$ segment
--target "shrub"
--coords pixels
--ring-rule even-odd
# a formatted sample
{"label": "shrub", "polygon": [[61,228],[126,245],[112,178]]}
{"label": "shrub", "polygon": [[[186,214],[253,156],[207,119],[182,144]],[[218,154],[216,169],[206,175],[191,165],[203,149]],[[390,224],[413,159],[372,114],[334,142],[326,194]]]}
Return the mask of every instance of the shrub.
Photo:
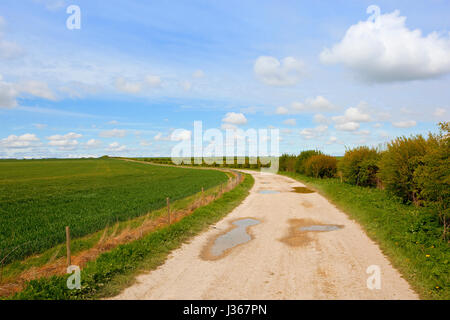
{"label": "shrub", "polygon": [[378,166],[379,155],[377,150],[365,146],[352,149],[346,150],[344,157],[340,159],[338,167],[342,175],[343,181],[356,185],[363,186],[377,186],[377,177],[376,175],[379,169]]}
{"label": "shrub", "polygon": [[305,166],[306,160],[315,155],[318,155],[323,154],[320,151],[316,150],[305,150],[307,151],[302,151],[299,155],[296,160],[295,167],[295,171],[302,174],[305,174]]}
{"label": "shrub", "polygon": [[414,179],[414,173],[420,164],[421,158],[426,154],[427,144],[427,140],[421,135],[409,137],[399,137],[387,144],[387,149],[381,154],[381,159],[379,163],[380,169],[379,175],[386,189],[392,193],[402,198],[404,202],[412,201],[417,204],[418,198],[418,186]]}
{"label": "shrub", "polygon": [[446,241],[447,235],[447,227],[449,223],[450,215],[450,137],[449,122],[440,124],[442,132],[438,135],[430,135],[427,141],[426,155],[421,158],[421,164],[414,173],[414,181],[418,186],[420,199],[424,201],[425,205],[433,207],[439,215],[440,220],[444,227],[443,236]]}
{"label": "shrub", "polygon": [[321,155],[315,155],[310,157],[305,163],[305,171],[306,175],[318,178],[331,177],[335,175],[337,168],[337,161],[335,157],[319,154]]}
{"label": "shrub", "polygon": [[283,153],[279,159],[279,171],[287,171],[294,172],[295,170],[295,166],[296,158],[298,158],[294,155],[284,154]]}

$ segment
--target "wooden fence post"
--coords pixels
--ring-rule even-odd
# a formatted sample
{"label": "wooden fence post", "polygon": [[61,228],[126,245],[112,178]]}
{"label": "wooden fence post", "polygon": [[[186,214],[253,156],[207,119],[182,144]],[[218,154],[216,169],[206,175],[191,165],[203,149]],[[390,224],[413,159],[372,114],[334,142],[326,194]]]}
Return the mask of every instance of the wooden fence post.
{"label": "wooden fence post", "polygon": [[71,257],[70,240],[70,230],[69,226],[66,226],[66,241],[67,259],[67,265],[70,266],[71,264]]}
{"label": "wooden fence post", "polygon": [[166,198],[167,202],[168,218],[168,222],[169,226],[171,224],[170,209],[170,202],[169,197]]}

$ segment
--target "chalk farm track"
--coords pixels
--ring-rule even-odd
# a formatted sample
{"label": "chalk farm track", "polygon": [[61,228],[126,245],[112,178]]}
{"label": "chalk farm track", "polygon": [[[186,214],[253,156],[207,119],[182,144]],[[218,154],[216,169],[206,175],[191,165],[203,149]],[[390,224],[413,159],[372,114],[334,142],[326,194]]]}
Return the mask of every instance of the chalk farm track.
{"label": "chalk farm track", "polygon": [[[255,177],[255,184],[246,200],[225,218],[208,230],[173,252],[164,265],[155,270],[137,277],[136,283],[112,299],[418,299],[418,295],[410,288],[408,284],[392,266],[376,244],[370,240],[359,225],[317,193],[292,193],[292,188],[303,184],[287,177],[256,172],[249,172]],[[255,218],[261,222],[248,228],[253,239],[248,242],[235,247],[222,257],[217,259],[208,259],[204,253],[215,237],[230,229],[231,222],[241,218]],[[370,275],[365,272],[370,265],[380,266],[381,274],[381,289],[367,289],[367,280]],[[325,232],[300,232],[299,227],[311,225],[339,225],[341,229]],[[280,193],[258,193],[262,190],[274,190]]]}

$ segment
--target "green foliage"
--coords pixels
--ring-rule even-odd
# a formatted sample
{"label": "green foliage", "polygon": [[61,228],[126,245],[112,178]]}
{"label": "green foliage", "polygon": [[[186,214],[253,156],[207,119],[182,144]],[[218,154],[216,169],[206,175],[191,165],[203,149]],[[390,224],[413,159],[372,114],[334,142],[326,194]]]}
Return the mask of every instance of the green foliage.
{"label": "green foliage", "polygon": [[343,181],[356,185],[365,186],[377,186],[377,179],[376,175],[379,169],[378,166],[379,155],[378,150],[364,146],[363,146],[352,149],[346,150],[344,157],[340,159],[338,167],[341,173],[342,173]]}
{"label": "green foliage", "polygon": [[[138,240],[120,246],[108,252],[102,254],[94,261],[89,262],[81,272],[81,290],[68,290],[66,284],[67,276],[57,276],[30,281],[22,292],[15,295],[12,299],[92,299],[117,294],[124,284],[123,275],[133,279],[134,272],[138,271],[144,264],[147,270],[154,269],[163,263],[171,251],[181,246],[181,244],[193,236],[199,233],[211,224],[217,222],[245,199],[255,180],[249,175],[245,175],[244,181],[234,189],[226,193],[222,197],[207,205],[196,209],[194,213],[167,227],[158,230]],[[115,282],[120,283],[119,288],[111,289]]]}
{"label": "green foliage", "polygon": [[373,188],[368,188],[342,183],[337,179],[317,179],[291,173],[282,173],[300,181],[317,190],[362,225],[364,229],[371,238],[378,243],[383,252],[414,288],[420,294],[421,298],[450,300],[450,252],[448,242],[442,239],[443,228],[433,209],[429,207],[420,207],[404,204],[402,199],[394,196],[384,190]]}
{"label": "green foliage", "polygon": [[184,168],[154,166],[146,164],[110,159],[72,160],[16,160],[0,162],[0,256],[2,257],[18,246],[5,263],[20,259],[36,253],[40,253],[65,241],[65,226],[70,226],[72,237],[77,238],[90,234],[118,221],[125,221],[166,205],[166,196],[174,201],[199,192],[203,186],[206,189],[227,181],[226,173],[213,170],[199,170]]}
{"label": "green foliage", "polygon": [[414,182],[418,185],[420,199],[428,206],[433,207],[437,211],[441,221],[444,226],[444,239],[446,239],[448,231],[447,227],[449,223],[450,215],[450,140],[448,123],[441,123],[441,133],[438,135],[429,135],[428,142],[426,148],[426,154],[421,158],[420,165],[414,172]]}
{"label": "green foliage", "polygon": [[409,137],[399,137],[387,144],[387,149],[382,154],[379,164],[380,168],[380,176],[384,186],[387,190],[395,195],[401,197],[406,202],[411,201],[416,203],[418,199],[418,186],[414,179],[414,173],[420,164],[422,157],[427,153],[427,140],[421,135]]}
{"label": "green foliage", "polygon": [[317,178],[326,178],[332,177],[335,175],[337,168],[337,161],[335,157],[330,156],[320,154],[322,155],[315,155],[308,158],[305,163],[305,171],[306,175]]}
{"label": "green foliage", "polygon": [[302,151],[299,155],[296,160],[295,167],[295,172],[303,174],[305,174],[305,166],[306,160],[315,155],[318,155],[323,154],[320,151],[316,150],[305,150],[307,151]]}

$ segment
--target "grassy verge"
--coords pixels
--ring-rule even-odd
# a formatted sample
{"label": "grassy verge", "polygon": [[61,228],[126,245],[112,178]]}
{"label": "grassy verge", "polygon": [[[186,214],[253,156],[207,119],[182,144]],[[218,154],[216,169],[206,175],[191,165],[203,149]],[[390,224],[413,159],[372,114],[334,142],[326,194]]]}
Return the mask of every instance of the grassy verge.
{"label": "grassy verge", "polygon": [[441,239],[442,229],[437,220],[436,215],[431,213],[428,208],[421,208],[402,204],[400,200],[391,196],[382,190],[360,187],[340,182],[338,179],[316,179],[293,173],[283,172],[282,174],[300,181],[315,189],[354,219],[360,223],[370,238],[377,242],[383,252],[423,299],[450,299],[450,245]]}
{"label": "grassy verge", "polygon": [[152,270],[164,262],[171,251],[181,246],[182,243],[204,230],[210,225],[218,221],[241,203],[254,183],[254,179],[249,175],[245,175],[244,181],[232,190],[226,193],[222,197],[203,207],[196,209],[194,213],[171,225],[155,231],[140,239],[117,247],[110,251],[102,254],[94,261],[89,262],[81,273],[82,288],[78,290],[68,290],[66,284],[67,276],[59,276],[31,281],[27,285],[24,290],[13,297],[13,299],[93,299],[115,295],[124,287],[131,284],[134,280],[135,275],[144,270]]}

